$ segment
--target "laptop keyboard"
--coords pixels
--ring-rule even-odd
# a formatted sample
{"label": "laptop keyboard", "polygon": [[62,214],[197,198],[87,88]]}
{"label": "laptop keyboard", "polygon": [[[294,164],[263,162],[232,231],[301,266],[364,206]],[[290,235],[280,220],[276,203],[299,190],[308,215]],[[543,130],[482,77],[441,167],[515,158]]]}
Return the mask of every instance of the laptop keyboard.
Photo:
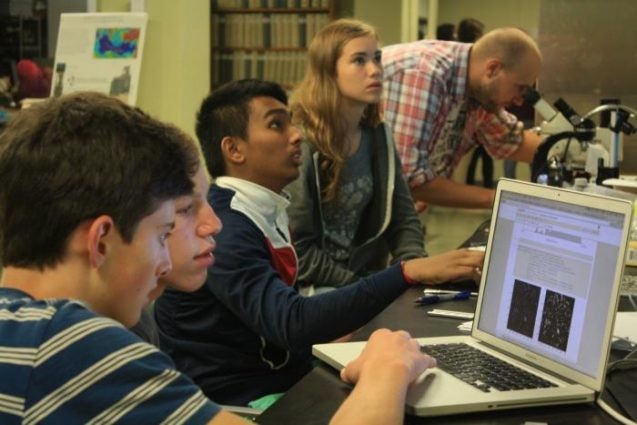
{"label": "laptop keyboard", "polygon": [[489,392],[493,389],[500,391],[505,391],[556,387],[557,385],[512,365],[489,354],[464,343],[455,343],[453,344],[442,344],[422,346],[421,351],[432,356],[437,359],[437,367],[484,392]]}

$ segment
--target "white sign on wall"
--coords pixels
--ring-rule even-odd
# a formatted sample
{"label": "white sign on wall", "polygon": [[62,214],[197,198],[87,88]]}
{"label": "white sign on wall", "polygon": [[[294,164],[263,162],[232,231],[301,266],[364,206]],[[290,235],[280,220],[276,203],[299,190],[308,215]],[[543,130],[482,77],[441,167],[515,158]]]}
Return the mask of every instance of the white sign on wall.
{"label": "white sign on wall", "polygon": [[147,13],[70,13],[61,15],[51,92],[51,96],[56,96],[77,91],[95,91],[109,94],[131,105],[136,105],[139,78],[147,20]]}

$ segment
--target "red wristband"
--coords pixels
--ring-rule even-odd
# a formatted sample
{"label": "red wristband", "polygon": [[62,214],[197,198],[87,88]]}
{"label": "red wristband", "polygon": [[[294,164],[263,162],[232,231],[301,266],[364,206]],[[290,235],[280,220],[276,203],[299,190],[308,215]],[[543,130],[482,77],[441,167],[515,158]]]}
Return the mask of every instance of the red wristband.
{"label": "red wristband", "polygon": [[400,263],[402,276],[404,281],[409,285],[415,285],[420,283],[410,278],[405,272],[405,261],[401,261]]}

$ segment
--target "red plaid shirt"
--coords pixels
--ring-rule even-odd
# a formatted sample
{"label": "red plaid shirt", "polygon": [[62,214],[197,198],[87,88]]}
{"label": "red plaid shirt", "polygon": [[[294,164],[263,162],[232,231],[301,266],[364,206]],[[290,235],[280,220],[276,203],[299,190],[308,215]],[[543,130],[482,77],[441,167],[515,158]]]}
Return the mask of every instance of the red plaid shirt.
{"label": "red plaid shirt", "polygon": [[383,49],[382,58],[384,70],[384,119],[392,129],[405,176],[412,188],[431,180],[437,176],[450,177],[462,156],[478,144],[482,144],[491,155],[497,158],[506,158],[518,149],[523,137],[520,131],[512,131],[518,118],[504,111],[495,116],[468,99],[467,92],[468,61],[471,44],[424,40],[415,42],[390,46]]}

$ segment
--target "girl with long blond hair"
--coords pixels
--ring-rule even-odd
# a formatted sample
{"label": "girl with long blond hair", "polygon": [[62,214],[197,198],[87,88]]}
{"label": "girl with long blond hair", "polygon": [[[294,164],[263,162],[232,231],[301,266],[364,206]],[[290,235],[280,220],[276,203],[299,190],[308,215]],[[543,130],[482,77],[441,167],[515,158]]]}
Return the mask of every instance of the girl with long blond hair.
{"label": "girl with long blond hair", "polygon": [[403,177],[391,134],[382,121],[379,108],[382,92],[382,67],[378,36],[374,28],[364,22],[348,19],[331,22],[317,33],[309,48],[309,62],[305,77],[293,95],[291,108],[295,124],[303,129],[306,139],[303,143],[303,162],[300,178],[287,188],[292,196],[289,212],[292,235],[299,259],[299,282],[302,286],[327,287],[344,286],[373,271],[387,267],[389,255],[393,262],[424,256],[424,235],[407,186]]}

